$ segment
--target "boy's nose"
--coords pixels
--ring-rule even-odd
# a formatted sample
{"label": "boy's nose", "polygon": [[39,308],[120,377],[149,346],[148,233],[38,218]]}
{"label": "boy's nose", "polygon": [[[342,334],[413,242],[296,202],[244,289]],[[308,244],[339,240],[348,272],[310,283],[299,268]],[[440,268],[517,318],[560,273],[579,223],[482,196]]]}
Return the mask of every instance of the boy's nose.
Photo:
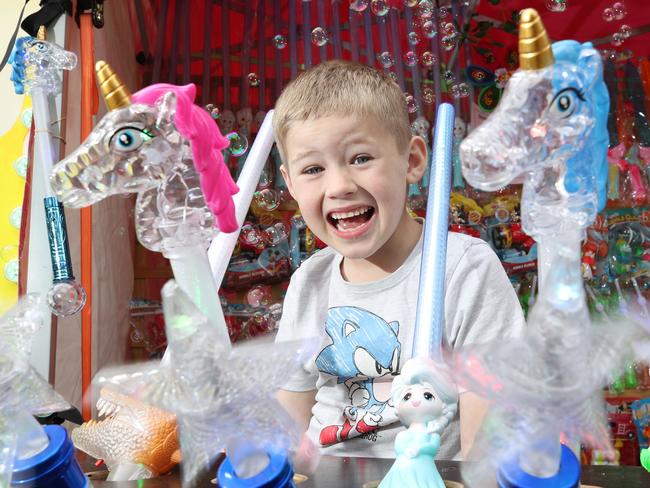
{"label": "boy's nose", "polygon": [[339,168],[328,170],[328,175],[326,195],[331,198],[336,198],[354,193],[357,188],[357,186],[351,174],[347,169]]}

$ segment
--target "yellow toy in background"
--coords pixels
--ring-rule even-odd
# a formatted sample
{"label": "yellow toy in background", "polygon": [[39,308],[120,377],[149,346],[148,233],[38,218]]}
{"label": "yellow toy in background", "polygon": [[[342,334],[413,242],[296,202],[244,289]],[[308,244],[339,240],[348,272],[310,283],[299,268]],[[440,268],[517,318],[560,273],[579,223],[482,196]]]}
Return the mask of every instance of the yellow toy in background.
{"label": "yellow toy in background", "polygon": [[[2,191],[0,191],[0,315],[4,314],[16,303],[18,296],[18,278],[19,238],[25,180],[27,168],[27,158],[29,129],[31,125],[31,101],[29,97],[15,95],[10,84],[7,79],[6,87],[0,99],[6,99],[10,97],[22,98],[22,104],[18,105],[14,102],[3,106],[11,112],[11,104],[15,107],[13,113],[6,114],[5,122],[0,123],[0,147],[2,174]],[[0,87],[6,84],[0,82]]]}

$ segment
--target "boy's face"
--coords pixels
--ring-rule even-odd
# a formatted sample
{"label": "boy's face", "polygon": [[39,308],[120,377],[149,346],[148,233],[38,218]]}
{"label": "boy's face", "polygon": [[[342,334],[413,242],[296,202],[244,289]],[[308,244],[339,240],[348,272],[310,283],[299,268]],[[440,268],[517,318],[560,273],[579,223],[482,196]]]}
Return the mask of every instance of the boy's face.
{"label": "boy's face", "polygon": [[373,119],[362,120],[354,116],[330,116],[311,120],[295,122],[288,131],[285,144],[286,160],[281,169],[291,194],[296,199],[307,225],[320,239],[350,259],[366,259],[372,257],[392,240],[401,238],[395,234],[401,220],[409,218],[405,208],[407,183],[415,183],[421,178],[426,166],[426,148],[422,138],[414,137],[405,150],[399,151],[393,135],[380,123]]}

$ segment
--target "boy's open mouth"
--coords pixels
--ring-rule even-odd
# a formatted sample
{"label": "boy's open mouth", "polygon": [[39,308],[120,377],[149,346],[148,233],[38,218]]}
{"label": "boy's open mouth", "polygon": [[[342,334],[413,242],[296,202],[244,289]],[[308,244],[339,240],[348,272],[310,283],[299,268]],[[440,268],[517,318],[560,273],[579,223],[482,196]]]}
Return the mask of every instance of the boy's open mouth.
{"label": "boy's open mouth", "polygon": [[375,210],[372,206],[363,206],[352,210],[344,212],[330,212],[327,216],[328,222],[338,230],[342,232],[351,231],[356,229],[370,220],[374,214]]}

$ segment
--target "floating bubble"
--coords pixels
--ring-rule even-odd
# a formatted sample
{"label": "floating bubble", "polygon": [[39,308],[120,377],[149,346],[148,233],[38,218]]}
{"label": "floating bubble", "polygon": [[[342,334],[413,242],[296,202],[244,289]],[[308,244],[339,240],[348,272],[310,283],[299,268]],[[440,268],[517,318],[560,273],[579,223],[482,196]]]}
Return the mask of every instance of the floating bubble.
{"label": "floating bubble", "polygon": [[31,127],[32,121],[32,110],[31,108],[27,108],[22,112],[21,117],[21,122],[25,128],[29,129]]}
{"label": "floating bubble", "polygon": [[614,20],[615,16],[613,9],[609,7],[608,7],[603,10],[602,15],[603,20],[607,22],[611,22]]}
{"label": "floating bubble", "polygon": [[203,108],[205,108],[213,119],[216,120],[221,116],[220,111],[218,107],[216,105],[212,104],[208,104]]}
{"label": "floating bubble", "polygon": [[429,0],[422,0],[417,6],[416,12],[416,16],[417,16],[423,19],[429,19],[433,16],[434,10],[433,3]]}
{"label": "floating bubble", "polygon": [[416,32],[412,31],[413,32],[409,32],[408,36],[408,40],[409,44],[414,46],[418,44],[420,42],[420,38],[418,34]]}
{"label": "floating bubble", "polygon": [[26,156],[21,156],[14,161],[13,164],[14,169],[19,176],[23,178],[26,178],[27,169],[28,165],[28,160]]}
{"label": "floating bubble", "polygon": [[565,11],[567,6],[566,1],[567,0],[546,0],[546,9],[552,12],[561,12]]}
{"label": "floating bubble", "polygon": [[419,0],[404,0],[404,6],[409,7],[415,7],[418,3]]}
{"label": "floating bubble", "polygon": [[404,62],[407,66],[411,67],[416,65],[418,61],[418,58],[416,53],[412,51],[407,51],[403,56]]}
{"label": "floating bubble", "polygon": [[19,263],[18,259],[12,259],[5,264],[3,269],[4,277],[9,281],[14,283],[18,283],[19,267]]}
{"label": "floating bubble", "polygon": [[470,92],[467,84],[463,82],[464,83],[460,83],[458,86],[460,92],[460,96],[463,98],[464,98],[468,97]]}
{"label": "floating bubble", "polygon": [[615,46],[619,46],[622,45],[625,39],[622,33],[621,32],[617,32],[612,35],[612,39],[611,44]]}
{"label": "floating bubble", "polygon": [[381,53],[376,57],[383,68],[387,69],[393,66],[394,64],[394,60],[391,54],[387,51]]}
{"label": "floating bubble", "polygon": [[388,13],[390,9],[389,4],[387,0],[372,0],[370,4],[371,9],[372,13],[379,17],[384,16]]}
{"label": "floating bubble", "polygon": [[264,210],[272,211],[278,208],[281,202],[278,193],[274,190],[268,188],[255,192],[254,197],[256,203],[258,207]]}
{"label": "floating bubble", "polygon": [[389,72],[389,74],[388,74],[392,81],[395,81],[393,82],[398,83],[398,78],[395,72]]}
{"label": "floating bubble", "polygon": [[321,47],[326,45],[328,41],[328,35],[325,29],[321,27],[317,27],[312,30],[311,34],[311,38],[312,44],[317,45],[315,46]]}
{"label": "floating bubble", "polygon": [[10,212],[9,220],[10,224],[10,225],[17,229],[20,229],[21,222],[22,216],[22,207],[20,206],[15,208]]}
{"label": "floating bubble", "polygon": [[620,27],[619,31],[622,35],[625,40],[631,36],[631,28],[629,25],[625,24],[624,24]]}
{"label": "floating bubble", "polygon": [[427,38],[431,39],[437,35],[437,30],[435,24],[432,20],[426,20],[422,25],[421,29],[423,33]]}
{"label": "floating bubble", "polygon": [[441,31],[442,31],[444,35],[446,35],[450,36],[456,34],[456,29],[453,23],[451,22],[446,22],[442,24]]}
{"label": "floating bubble", "polygon": [[270,296],[266,289],[260,286],[252,287],[247,293],[246,298],[248,304],[255,308],[268,305],[270,300]]}
{"label": "floating bubble", "polygon": [[405,99],[407,108],[409,113],[413,113],[417,111],[418,109],[417,101],[416,101],[414,96],[408,93],[405,93]]}
{"label": "floating bubble", "polygon": [[275,246],[287,238],[287,232],[285,227],[283,223],[279,222],[265,229],[266,236],[270,245]]}
{"label": "floating bubble", "polygon": [[456,78],[453,72],[448,70],[446,70],[443,74],[443,76],[444,80],[448,83],[454,82]]}
{"label": "floating bubble", "polygon": [[287,41],[285,37],[280,34],[278,34],[274,36],[273,41],[275,48],[280,50],[284,49],[287,45]]}
{"label": "floating bubble", "polygon": [[363,12],[367,8],[369,4],[369,0],[352,0],[350,3],[350,9],[357,12]]}
{"label": "floating bubble", "polygon": [[259,78],[257,74],[253,72],[252,72],[247,75],[248,82],[251,87],[258,87],[260,83],[260,82]]}
{"label": "floating bubble", "polygon": [[441,44],[443,48],[445,51],[449,51],[453,50],[456,46],[457,42],[457,38],[455,34],[454,35],[448,36],[444,36],[441,40]]}
{"label": "floating bubble", "polygon": [[62,317],[73,315],[80,311],[84,306],[86,299],[86,293],[79,283],[73,280],[68,281],[66,280],[54,284],[47,293],[46,300],[51,311],[56,315]]}
{"label": "floating bubble", "polygon": [[452,85],[450,88],[450,92],[453,98],[456,99],[460,98],[461,96],[461,91],[459,85],[455,84],[457,85]]}
{"label": "floating bubble", "polygon": [[627,12],[625,5],[623,2],[617,2],[612,5],[612,8],[615,20],[621,20],[626,16]]}
{"label": "floating bubble", "polygon": [[443,19],[447,18],[449,14],[449,10],[447,8],[443,7],[442,7],[438,9],[438,17],[439,19]]}
{"label": "floating bubble", "polygon": [[278,322],[281,318],[282,314],[282,304],[280,303],[272,303],[268,308],[268,312],[270,317],[274,322]]}
{"label": "floating bubble", "polygon": [[434,103],[435,99],[435,94],[433,89],[427,87],[422,90],[422,99],[424,104],[430,105]]}
{"label": "floating bubble", "polygon": [[434,54],[429,51],[425,51],[422,55],[421,58],[421,62],[423,66],[428,67],[432,66],[438,63],[438,59],[437,58]]}
{"label": "floating bubble", "polygon": [[230,154],[235,157],[239,157],[246,153],[248,146],[248,142],[246,137],[242,134],[235,132],[231,132],[225,135],[229,142],[229,145],[227,149]]}

